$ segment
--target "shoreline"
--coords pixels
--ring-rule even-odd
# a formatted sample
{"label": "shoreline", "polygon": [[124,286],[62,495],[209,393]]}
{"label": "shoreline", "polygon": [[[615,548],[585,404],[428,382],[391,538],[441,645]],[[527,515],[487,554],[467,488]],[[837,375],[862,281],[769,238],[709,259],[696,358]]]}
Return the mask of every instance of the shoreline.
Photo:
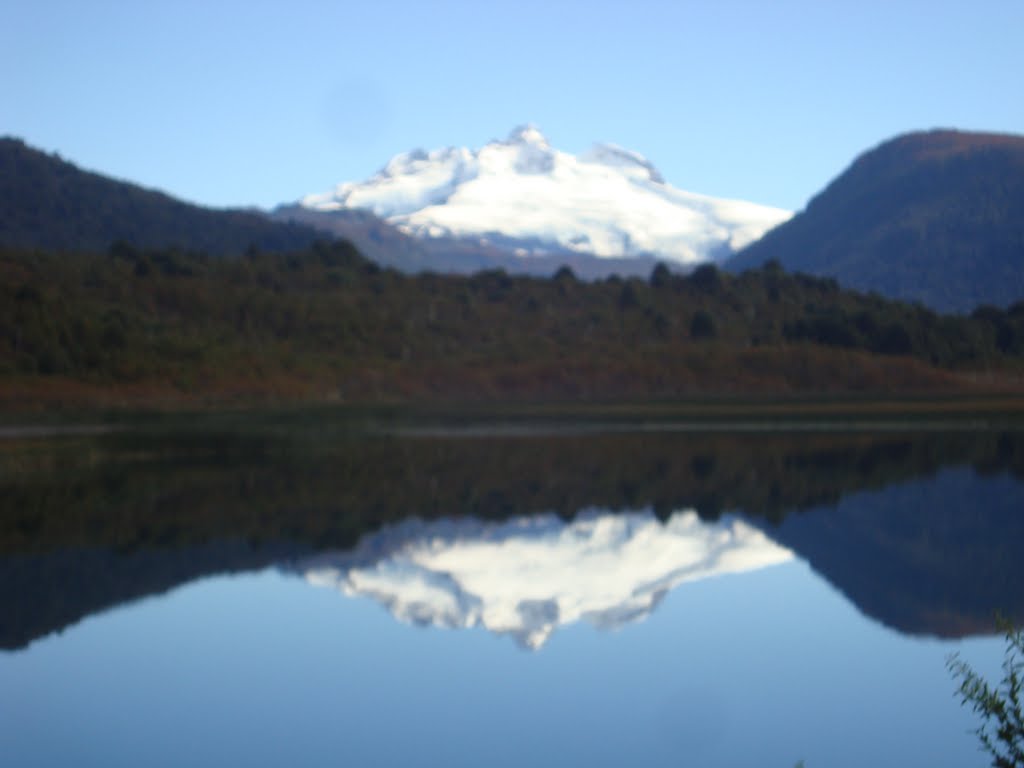
{"label": "shoreline", "polygon": [[961,394],[854,394],[727,395],[648,399],[571,400],[564,399],[451,402],[436,400],[341,402],[313,398],[215,401],[189,398],[121,400],[116,402],[64,402],[54,407],[10,408],[8,402],[0,406],[0,442],[66,436],[88,436],[141,427],[201,429],[205,427],[269,428],[358,424],[364,433],[404,437],[456,437],[629,432],[805,432],[986,431],[1024,429],[1024,394],[1009,393]]}

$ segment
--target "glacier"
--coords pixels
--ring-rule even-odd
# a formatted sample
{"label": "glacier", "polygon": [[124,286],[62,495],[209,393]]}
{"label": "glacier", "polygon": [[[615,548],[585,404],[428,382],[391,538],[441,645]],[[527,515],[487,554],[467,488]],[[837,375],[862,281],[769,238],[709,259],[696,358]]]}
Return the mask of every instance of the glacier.
{"label": "glacier", "polygon": [[490,522],[467,518],[434,521],[408,520],[363,538],[353,551],[321,553],[281,567],[314,585],[331,588],[345,595],[367,597],[377,601],[401,622],[445,628],[482,627],[495,634],[511,636],[523,648],[536,650],[543,646],[557,628],[582,620],[604,629],[614,629],[646,618],[670,590],[685,582],[757,569],[791,560],[793,552],[775,543],[761,531],[737,517],[726,516],[716,522],[705,522],[692,510],[680,510],[662,522],[650,511],[617,513],[589,509],[569,521],[552,514]]}
{"label": "glacier", "polygon": [[326,193],[306,195],[299,204],[310,211],[368,210],[411,236],[422,238],[455,238],[498,242],[524,258],[568,252],[607,258],[654,258],[685,267],[708,261],[721,262],[793,215],[789,211],[739,200],[722,199],[680,190],[666,181],[653,164],[640,154],[613,144],[599,144],[579,157],[553,148],[537,126],[527,125],[515,129],[505,140],[495,140],[476,150],[452,147],[428,151],[420,149],[395,156],[377,174],[362,182],[343,182]]}

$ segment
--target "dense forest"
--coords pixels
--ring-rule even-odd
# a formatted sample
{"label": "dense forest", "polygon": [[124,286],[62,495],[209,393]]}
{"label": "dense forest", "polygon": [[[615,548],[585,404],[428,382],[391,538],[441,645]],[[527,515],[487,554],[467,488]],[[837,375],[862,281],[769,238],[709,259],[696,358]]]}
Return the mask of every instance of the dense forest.
{"label": "dense forest", "polygon": [[10,250],[0,251],[0,369],[7,408],[65,397],[81,402],[91,392],[100,402],[165,396],[231,398],[263,397],[362,400],[673,397],[690,394],[823,392],[904,392],[1019,388],[1024,356],[1024,301],[1004,310],[983,306],[968,317],[944,316],[922,307],[840,289],[834,280],[786,273],[775,263],[734,276],[707,265],[684,277],[659,264],[647,279],[611,277],[597,282],[582,282],[566,267],[547,280],[486,270],[473,276],[405,275],[367,261],[349,244],[337,241],[287,255],[251,251],[240,259],[222,259],[176,250],[146,250],[119,243],[98,254],[63,254]]}

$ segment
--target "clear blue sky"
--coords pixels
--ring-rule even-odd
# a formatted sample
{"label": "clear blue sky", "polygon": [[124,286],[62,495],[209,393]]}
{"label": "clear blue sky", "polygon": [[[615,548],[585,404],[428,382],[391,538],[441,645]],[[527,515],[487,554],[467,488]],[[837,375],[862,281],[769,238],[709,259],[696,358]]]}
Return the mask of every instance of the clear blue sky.
{"label": "clear blue sky", "polygon": [[359,0],[355,2],[117,1],[6,0],[0,27],[0,131],[93,169],[206,204],[270,206],[372,174],[393,155],[416,147],[479,146],[531,121],[560,149],[580,153],[597,140],[616,143],[647,155],[678,188],[798,209],[862,150],[904,131],[941,126],[1024,134],[1024,0],[858,0],[575,1],[509,2]]}

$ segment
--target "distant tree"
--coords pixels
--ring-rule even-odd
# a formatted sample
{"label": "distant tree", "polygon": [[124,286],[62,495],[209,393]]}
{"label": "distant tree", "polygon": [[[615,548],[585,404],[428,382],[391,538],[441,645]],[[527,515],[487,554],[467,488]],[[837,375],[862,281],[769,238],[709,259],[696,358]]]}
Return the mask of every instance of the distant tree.
{"label": "distant tree", "polygon": [[711,294],[715,293],[720,289],[722,281],[722,277],[720,272],[714,264],[703,264],[695,269],[690,275],[688,279],[692,285],[703,292]]}
{"label": "distant tree", "polygon": [[690,325],[690,337],[695,340],[710,339],[714,338],[717,334],[717,329],[713,318],[706,310],[698,310],[693,314]]}
{"label": "distant tree", "polygon": [[668,317],[664,313],[654,310],[650,312],[650,318],[655,335],[659,338],[664,339],[668,338],[671,328],[671,323]]}
{"label": "distant tree", "polygon": [[1000,322],[1004,317],[1004,312],[997,307],[987,304],[981,304],[970,315],[973,319],[990,323],[994,325]]}
{"label": "distant tree", "polygon": [[554,274],[553,279],[557,282],[575,282],[577,279],[573,270],[567,265],[562,265]]}
{"label": "distant tree", "polygon": [[671,282],[671,274],[667,266],[660,261],[652,270],[649,280],[650,285],[655,288],[663,288],[668,286]]}
{"label": "distant tree", "polygon": [[471,280],[471,285],[480,292],[490,301],[501,301],[513,287],[516,281],[503,269],[491,269],[478,272]]}
{"label": "distant tree", "polygon": [[811,319],[809,325],[808,338],[818,343],[829,346],[846,347],[854,347],[857,342],[856,336],[844,317],[840,313],[823,315]]}
{"label": "distant tree", "polygon": [[873,345],[873,350],[881,354],[894,355],[907,355],[913,353],[913,341],[909,332],[904,325],[896,322],[891,322],[877,336]]}
{"label": "distant tree", "polygon": [[620,291],[618,303],[620,309],[627,309],[634,308],[639,305],[639,298],[633,280],[629,280],[624,282]]}
{"label": "distant tree", "polygon": [[108,255],[114,259],[121,259],[127,261],[133,261],[138,255],[136,249],[129,243],[123,240],[119,239],[112,242],[108,249]]}
{"label": "distant tree", "polygon": [[1006,322],[1002,322],[997,326],[996,335],[996,343],[1000,351],[1006,354],[1014,353],[1019,339],[1019,335],[1012,325]]}
{"label": "distant tree", "polygon": [[762,277],[766,293],[770,301],[777,302],[780,300],[782,293],[782,286],[785,276],[784,270],[779,260],[775,259],[770,259],[762,265]]}

